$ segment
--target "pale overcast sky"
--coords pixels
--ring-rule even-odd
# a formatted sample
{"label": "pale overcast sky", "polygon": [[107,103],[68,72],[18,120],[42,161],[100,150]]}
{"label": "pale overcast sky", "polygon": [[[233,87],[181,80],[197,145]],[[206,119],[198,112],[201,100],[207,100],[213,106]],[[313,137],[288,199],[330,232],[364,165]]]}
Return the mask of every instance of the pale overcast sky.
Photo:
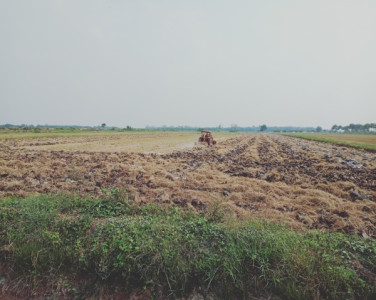
{"label": "pale overcast sky", "polygon": [[321,126],[328,128],[335,124],[376,122],[376,1],[352,0],[290,0],[246,1],[194,0],[188,1],[100,0],[0,0],[0,124],[59,124],[98,125],[104,122],[111,126],[181,125],[212,126],[236,124],[240,126],[267,125]]}

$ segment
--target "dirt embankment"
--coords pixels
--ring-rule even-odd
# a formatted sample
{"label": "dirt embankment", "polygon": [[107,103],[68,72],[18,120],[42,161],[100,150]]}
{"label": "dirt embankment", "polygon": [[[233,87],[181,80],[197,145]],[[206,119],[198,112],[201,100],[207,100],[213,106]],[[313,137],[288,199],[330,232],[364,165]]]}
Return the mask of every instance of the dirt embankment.
{"label": "dirt embankment", "polygon": [[[124,188],[133,193],[136,201],[147,203],[152,202],[167,206],[176,205],[202,212],[207,212],[210,205],[216,203],[228,213],[241,218],[258,218],[275,222],[282,222],[296,229],[318,229],[348,233],[355,233],[376,238],[376,154],[354,149],[275,135],[251,135],[224,140],[214,147],[198,147],[164,154],[142,153],[70,151],[52,151],[29,149],[27,139],[7,141],[0,143],[0,197],[26,194],[57,192],[88,193],[99,196],[104,188]],[[34,144],[39,142],[35,140],[28,142]]]}

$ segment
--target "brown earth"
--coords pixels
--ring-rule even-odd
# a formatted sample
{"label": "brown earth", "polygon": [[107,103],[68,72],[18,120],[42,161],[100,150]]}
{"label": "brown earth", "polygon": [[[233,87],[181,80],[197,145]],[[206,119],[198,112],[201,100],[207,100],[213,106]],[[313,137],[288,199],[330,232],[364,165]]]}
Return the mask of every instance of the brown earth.
{"label": "brown earth", "polygon": [[[215,147],[198,146],[193,148],[163,154],[145,153],[41,150],[38,146],[58,144],[59,138],[49,140],[27,139],[15,139],[3,140],[0,144],[0,197],[13,196],[24,196],[37,193],[46,193],[67,192],[99,196],[103,193],[102,188],[124,188],[133,194],[136,201],[147,203],[153,202],[165,206],[176,205],[187,209],[191,208],[198,212],[207,213],[214,207],[220,207],[229,219],[235,217],[243,219],[255,218],[285,224],[296,229],[318,229],[334,232],[354,233],[368,237],[376,237],[376,154],[360,150],[277,135],[258,134],[235,137],[220,141]],[[101,142],[98,137],[98,149]]]}

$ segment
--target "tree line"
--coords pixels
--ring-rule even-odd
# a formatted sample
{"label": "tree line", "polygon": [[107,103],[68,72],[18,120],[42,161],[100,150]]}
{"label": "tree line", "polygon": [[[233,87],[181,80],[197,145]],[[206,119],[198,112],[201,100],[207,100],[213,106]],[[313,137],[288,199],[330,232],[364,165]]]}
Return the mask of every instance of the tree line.
{"label": "tree line", "polygon": [[[313,127],[283,126],[268,126],[265,124],[257,126],[247,126],[243,127],[236,124],[232,124],[228,127],[224,127],[220,125],[215,127],[176,126],[147,126],[143,129],[136,129],[139,130],[152,130],[175,131],[195,131],[208,130],[216,132],[325,132],[348,133],[376,133],[376,123],[356,124],[352,123],[344,126],[336,124],[332,126],[330,130],[324,129],[321,126]],[[19,130],[27,130],[37,131],[45,129],[78,130],[76,129],[87,130],[122,130],[120,131],[137,130],[129,125],[124,128],[116,127],[109,127],[106,123],[102,123],[97,126],[64,125],[47,125],[49,124],[41,125],[34,125],[20,124],[22,125],[6,124],[0,125],[0,128],[5,128]]]}
{"label": "tree line", "polygon": [[368,123],[361,125],[363,124],[355,124],[351,123],[351,124],[344,126],[340,125],[336,125],[336,124],[332,126],[331,131],[336,132],[348,132],[363,133],[376,132],[376,123]]}

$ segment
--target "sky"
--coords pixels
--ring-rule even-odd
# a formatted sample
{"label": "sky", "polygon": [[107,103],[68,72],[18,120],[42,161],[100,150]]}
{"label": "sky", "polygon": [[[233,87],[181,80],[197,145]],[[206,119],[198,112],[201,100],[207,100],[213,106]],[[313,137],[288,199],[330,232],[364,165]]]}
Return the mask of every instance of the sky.
{"label": "sky", "polygon": [[0,0],[0,124],[35,124],[84,125],[94,126],[102,124],[121,127],[170,126],[248,126],[264,124],[271,126],[321,126],[329,129],[333,124],[376,123],[376,0],[284,0],[252,1],[192,0],[188,1],[146,0]]}

